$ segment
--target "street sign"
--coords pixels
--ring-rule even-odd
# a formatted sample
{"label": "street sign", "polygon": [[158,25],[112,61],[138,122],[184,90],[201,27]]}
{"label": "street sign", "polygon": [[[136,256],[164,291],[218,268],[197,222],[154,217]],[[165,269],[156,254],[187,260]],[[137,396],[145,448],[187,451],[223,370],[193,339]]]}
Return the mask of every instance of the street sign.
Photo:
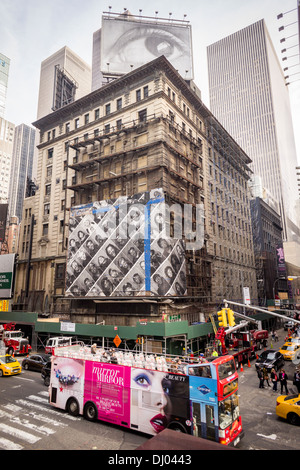
{"label": "street sign", "polygon": [[113,342],[117,348],[118,348],[122,341],[118,335],[116,335],[113,341]]}

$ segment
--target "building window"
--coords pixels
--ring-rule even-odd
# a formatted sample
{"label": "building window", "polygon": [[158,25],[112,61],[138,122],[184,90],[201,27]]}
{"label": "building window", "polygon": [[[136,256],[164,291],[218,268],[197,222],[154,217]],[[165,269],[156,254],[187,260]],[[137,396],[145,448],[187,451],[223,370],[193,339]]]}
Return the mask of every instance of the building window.
{"label": "building window", "polygon": [[146,86],[143,88],[143,92],[144,98],[147,98],[149,95],[149,88],[150,87]]}
{"label": "building window", "polygon": [[107,134],[110,132],[110,124],[106,124],[108,125],[105,125],[104,129],[104,133]]}
{"label": "building window", "polygon": [[59,263],[61,264],[56,264],[55,268],[55,279],[59,279],[63,280],[65,275],[65,264],[63,263]]}
{"label": "building window", "polygon": [[116,121],[116,124],[117,130],[121,130],[122,128],[122,119],[120,119]]}
{"label": "building window", "polygon": [[48,166],[50,167],[47,167],[46,171],[47,171],[46,175],[48,179],[49,178],[52,176],[52,166]]}
{"label": "building window", "polygon": [[140,90],[136,90],[136,101],[140,101],[141,99],[141,90],[139,89]]}
{"label": "building window", "polygon": [[95,120],[99,119],[100,115],[100,111],[98,107],[95,111]]}
{"label": "building window", "polygon": [[53,154],[54,150],[53,148],[49,149],[48,150],[48,159],[49,159],[53,158]]}
{"label": "building window", "polygon": [[140,124],[142,122],[146,122],[147,118],[147,109],[142,109],[144,110],[139,111],[138,115],[139,119]]}
{"label": "building window", "polygon": [[44,207],[44,216],[49,215],[50,213],[50,204],[45,204]]}
{"label": "building window", "polygon": [[109,102],[105,107],[105,114],[108,115],[111,113],[111,105]]}
{"label": "building window", "polygon": [[48,234],[49,227],[48,224],[43,224],[43,230],[42,232],[43,236],[49,235]]}
{"label": "building window", "polygon": [[123,109],[122,108],[122,98],[118,98],[116,104],[117,102],[117,110]]}
{"label": "building window", "polygon": [[45,186],[45,194],[46,196],[50,196],[51,192],[51,184],[49,184]]}
{"label": "building window", "polygon": [[78,129],[79,127],[79,118],[76,118],[75,121],[75,129]]}
{"label": "building window", "polygon": [[85,114],[84,117],[84,123],[85,125],[89,123],[89,114]]}
{"label": "building window", "polygon": [[68,123],[70,122],[66,123],[65,127],[65,131],[66,133],[70,132],[70,123]]}

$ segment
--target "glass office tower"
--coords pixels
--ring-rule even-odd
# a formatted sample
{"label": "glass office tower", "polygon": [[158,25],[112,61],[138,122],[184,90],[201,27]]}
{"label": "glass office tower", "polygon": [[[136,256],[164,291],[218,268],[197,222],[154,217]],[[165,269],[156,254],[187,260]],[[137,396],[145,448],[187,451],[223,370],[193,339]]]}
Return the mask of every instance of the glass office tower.
{"label": "glass office tower", "polygon": [[279,203],[282,219],[285,240],[300,242],[300,232],[296,213],[297,189],[296,170],[297,160],[288,90],[281,67],[263,19],[207,47],[210,102],[211,111],[252,160],[251,168],[254,173],[261,176],[263,185]]}
{"label": "glass office tower", "polygon": [[0,53],[0,117],[4,118],[6,102],[7,89],[8,83],[9,71],[10,63],[10,59],[8,58],[4,55]]}

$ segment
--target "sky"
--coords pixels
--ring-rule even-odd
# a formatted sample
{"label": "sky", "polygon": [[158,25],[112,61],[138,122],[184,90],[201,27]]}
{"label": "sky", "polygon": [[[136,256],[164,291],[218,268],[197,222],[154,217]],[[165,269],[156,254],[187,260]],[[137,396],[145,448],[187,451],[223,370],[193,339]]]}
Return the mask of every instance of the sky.
{"label": "sky", "polygon": [[[11,59],[5,118],[17,125],[24,123],[30,125],[36,120],[40,72],[41,62],[66,45],[91,66],[93,33],[101,27],[101,17],[103,12],[108,12],[111,5],[111,12],[122,13],[126,7],[132,14],[137,15],[152,16],[158,11],[158,17],[167,18],[172,13],[171,18],[189,20],[192,27],[193,55],[196,85],[201,89],[203,103],[209,108],[208,74],[207,69],[207,46],[264,18],[282,68],[288,66],[289,70],[284,74],[289,74],[289,90],[298,160],[300,166],[300,88],[300,79],[299,53],[296,22],[297,18],[297,0],[184,0],[163,1],[159,0],[146,1],[142,0],[108,0],[107,2],[99,0],[0,0],[0,52]],[[278,20],[276,16],[284,12],[283,18]],[[279,42],[284,36],[286,40],[284,44]],[[282,32],[277,31],[282,26],[286,27]],[[280,52],[283,48],[287,49],[286,53]],[[287,61],[282,61],[282,57],[287,57]]]}

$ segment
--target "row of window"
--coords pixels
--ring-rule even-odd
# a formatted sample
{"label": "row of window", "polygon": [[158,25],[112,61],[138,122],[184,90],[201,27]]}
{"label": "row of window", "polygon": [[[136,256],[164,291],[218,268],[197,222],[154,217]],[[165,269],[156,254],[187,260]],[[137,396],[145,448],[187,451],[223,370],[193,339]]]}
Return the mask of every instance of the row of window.
{"label": "row of window", "polygon": [[[142,99],[146,99],[149,95],[149,86],[145,86],[137,90],[136,91],[136,101],[138,102],[142,100]],[[113,111],[113,103],[111,102],[104,105],[104,116],[109,116]],[[121,97],[116,100],[115,111],[120,111],[123,107],[123,98]],[[83,115],[83,125],[86,125],[90,123],[91,113],[87,113]],[[47,135],[48,141],[54,139],[56,134],[55,129],[48,131]],[[74,121],[74,130],[78,129],[80,126],[81,118],[77,117]],[[100,108],[94,109],[94,120],[97,121],[100,117]],[[65,125],[65,132],[68,133],[71,131],[71,122],[67,122]]]}

